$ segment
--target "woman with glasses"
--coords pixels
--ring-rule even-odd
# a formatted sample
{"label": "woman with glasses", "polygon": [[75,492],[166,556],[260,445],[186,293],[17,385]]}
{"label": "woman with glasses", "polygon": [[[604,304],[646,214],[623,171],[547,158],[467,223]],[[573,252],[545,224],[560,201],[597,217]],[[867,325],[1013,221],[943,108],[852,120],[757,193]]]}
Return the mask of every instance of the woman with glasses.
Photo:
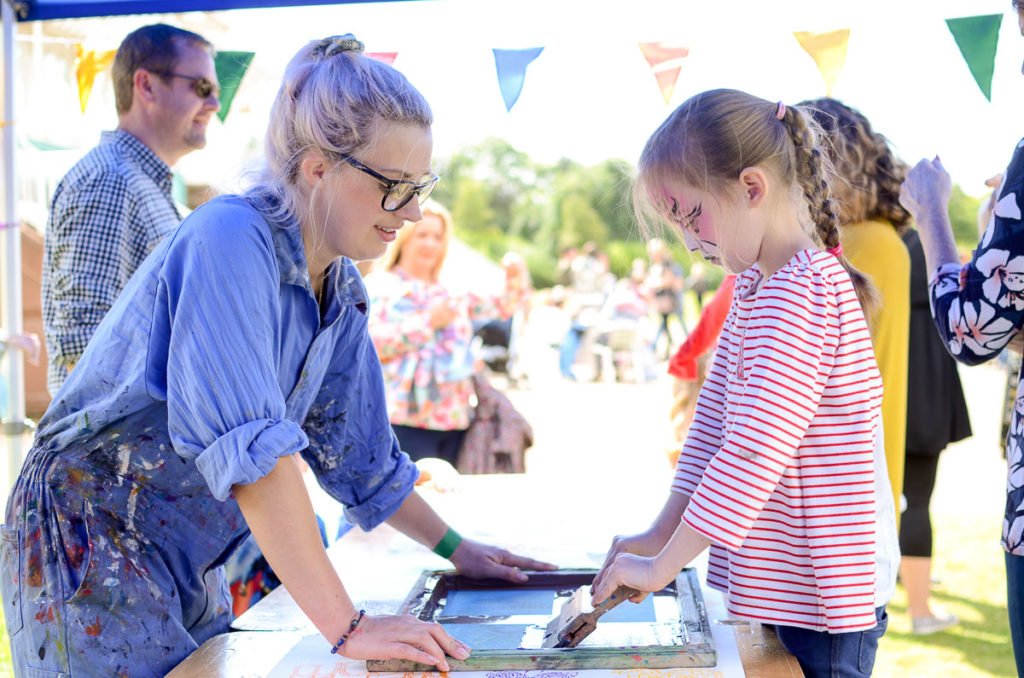
{"label": "woman with glasses", "polygon": [[453,227],[451,215],[444,207],[432,201],[423,206],[422,218],[402,229],[379,264],[381,270],[368,277],[367,284],[372,298],[369,330],[383,365],[390,419],[402,448],[414,460],[438,458],[456,467],[462,443],[472,417],[474,358],[473,352],[474,322],[496,318],[507,319],[517,310],[527,291],[515,276],[506,276],[506,294],[497,297],[475,293],[456,293],[441,279]]}
{"label": "woman with glasses", "polygon": [[391,433],[377,355],[366,331],[367,295],[352,262],[381,256],[404,222],[421,219],[420,205],[438,178],[430,172],[432,113],[420,94],[395,69],[362,55],[362,44],[349,35],[308,44],[290,62],[273,108],[266,140],[266,172],[245,195],[222,196],[199,208],[143,263],[100,326],[44,417],[8,504],[0,551],[4,610],[17,675],[43,671],[73,676],[164,675],[207,639],[228,630],[231,609],[220,566],[251,531],[280,580],[324,637],[324,650],[356,658],[405,658],[449,670],[446,655],[465,659],[469,649],[436,626],[409,617],[368,615],[357,609],[327,557],[301,476],[300,465],[307,463],[325,489],[345,505],[348,519],[368,530],[384,520],[473,576],[526,580],[520,569],[552,567],[459,537],[412,489],[418,472]]}

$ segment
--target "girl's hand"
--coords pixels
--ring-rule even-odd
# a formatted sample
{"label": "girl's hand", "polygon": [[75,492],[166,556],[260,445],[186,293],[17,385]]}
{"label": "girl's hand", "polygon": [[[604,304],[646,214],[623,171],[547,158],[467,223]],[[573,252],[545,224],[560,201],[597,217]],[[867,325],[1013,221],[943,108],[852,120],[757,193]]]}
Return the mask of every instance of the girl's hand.
{"label": "girl's hand", "polygon": [[591,588],[592,604],[596,606],[606,599],[620,586],[627,586],[642,592],[630,598],[635,603],[639,603],[651,592],[659,591],[669,584],[676,574],[671,572],[663,572],[658,557],[645,557],[627,553],[621,553],[614,558],[611,564],[600,571],[595,578]]}
{"label": "girl's hand", "polygon": [[464,538],[450,558],[459,573],[475,578],[496,578],[518,583],[527,582],[528,576],[520,569],[541,570],[552,570],[557,569],[556,565],[513,554],[503,549]]}
{"label": "girl's hand", "polygon": [[601,569],[607,569],[618,555],[626,553],[643,556],[653,556],[658,554],[670,538],[672,533],[662,534],[653,527],[647,531],[633,535],[619,535],[613,538],[611,547],[607,554]]}
{"label": "girl's hand", "polygon": [[931,160],[921,160],[909,171],[901,187],[900,202],[912,215],[917,223],[919,229],[926,229],[934,224],[933,220],[926,218],[931,212],[940,211],[944,214],[947,210],[952,188],[950,177],[938,157]]}
{"label": "girl's hand", "polygon": [[470,648],[460,641],[452,637],[437,623],[424,622],[410,615],[393,615],[371,616],[366,615],[338,652],[351,659],[401,659],[433,666],[444,673],[451,670],[445,655],[464,661],[470,654]]}

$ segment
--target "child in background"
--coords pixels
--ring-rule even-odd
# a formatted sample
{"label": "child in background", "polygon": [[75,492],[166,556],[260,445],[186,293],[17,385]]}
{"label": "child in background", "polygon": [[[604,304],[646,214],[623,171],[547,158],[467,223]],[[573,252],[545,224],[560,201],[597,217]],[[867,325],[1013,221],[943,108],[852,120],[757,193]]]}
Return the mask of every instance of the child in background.
{"label": "child in background", "polygon": [[887,621],[885,606],[894,591],[898,555],[893,502],[886,477],[880,411],[882,389],[863,310],[872,297],[868,282],[842,257],[837,209],[829,194],[829,170],[812,121],[803,111],[732,90],[716,90],[699,94],[681,105],[651,137],[641,156],[634,197],[641,224],[665,222],[681,231],[688,247],[737,276],[734,299],[679,462],[669,499],[651,527],[641,534],[617,537],[593,585],[593,603],[600,603],[622,584],[650,593],[670,584],[683,567],[710,545],[708,584],[728,594],[728,610],[732,616],[773,624],[780,639],[808,676],[869,676]]}

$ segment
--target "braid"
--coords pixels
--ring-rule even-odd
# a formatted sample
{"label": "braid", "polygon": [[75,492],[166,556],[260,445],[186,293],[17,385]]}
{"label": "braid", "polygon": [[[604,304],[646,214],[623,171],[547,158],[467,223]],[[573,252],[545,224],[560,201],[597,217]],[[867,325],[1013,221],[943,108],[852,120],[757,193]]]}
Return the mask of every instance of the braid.
{"label": "braid", "polygon": [[[831,167],[828,159],[817,142],[818,136],[805,115],[799,109],[787,107],[781,121],[789,135],[793,145],[795,178],[805,198],[817,238],[826,249],[837,248],[840,244],[840,218],[838,206],[832,196],[830,185]],[[851,265],[841,251],[837,257],[850,277],[865,315],[870,318],[875,304],[875,295],[873,287],[867,277]]]}
{"label": "braid", "polygon": [[899,201],[899,196],[903,180],[906,174],[906,166],[894,157],[884,139],[875,139],[876,143],[880,144],[879,153],[876,164],[878,172],[875,178],[878,184],[877,211],[879,215],[894,225],[898,230],[910,222],[911,216]]}

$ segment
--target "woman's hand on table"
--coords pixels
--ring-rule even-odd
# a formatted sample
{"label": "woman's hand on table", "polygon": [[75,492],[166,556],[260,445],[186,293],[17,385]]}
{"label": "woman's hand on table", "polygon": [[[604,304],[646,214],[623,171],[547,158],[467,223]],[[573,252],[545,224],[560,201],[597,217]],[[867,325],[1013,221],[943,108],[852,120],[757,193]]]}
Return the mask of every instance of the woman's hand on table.
{"label": "woman's hand on table", "polygon": [[494,578],[519,583],[528,582],[528,576],[521,570],[554,570],[558,567],[553,564],[518,555],[501,548],[467,539],[463,539],[450,558],[459,573],[474,578]]}
{"label": "woman's hand on table", "polygon": [[441,672],[448,672],[450,668],[446,655],[464,661],[470,654],[470,648],[460,641],[450,636],[439,623],[422,621],[410,615],[390,615],[372,616],[366,615],[340,649],[339,653],[352,659],[401,659],[437,667]]}

